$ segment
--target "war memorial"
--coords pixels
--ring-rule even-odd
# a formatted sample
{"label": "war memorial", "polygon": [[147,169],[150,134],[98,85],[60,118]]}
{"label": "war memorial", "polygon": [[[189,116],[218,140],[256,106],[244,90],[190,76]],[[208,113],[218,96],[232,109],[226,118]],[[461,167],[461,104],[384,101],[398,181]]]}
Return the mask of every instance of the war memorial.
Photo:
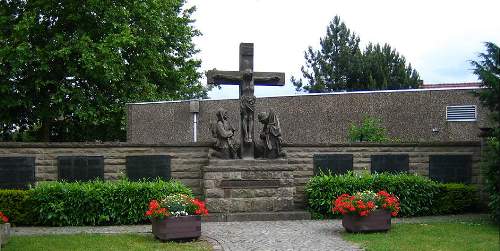
{"label": "war memorial", "polygon": [[[14,175],[0,175],[2,188],[20,188],[44,180],[87,180],[98,178],[113,180],[125,176],[132,180],[151,177],[179,180],[193,189],[193,193],[204,197],[212,216],[207,220],[222,221],[290,219],[309,219],[309,214],[304,209],[304,186],[309,178],[322,171],[330,171],[336,175],[350,171],[357,173],[370,172],[405,172],[418,174],[444,182],[462,182],[482,185],[482,179],[479,166],[481,147],[481,131],[488,127],[486,110],[472,93],[474,88],[400,90],[394,91],[349,92],[264,98],[255,98],[254,86],[264,85],[274,88],[284,85],[285,74],[277,72],[253,72],[254,47],[249,43],[241,43],[238,71],[207,71],[208,84],[222,85],[230,84],[239,86],[239,100],[196,100],[132,103],[127,105],[127,142],[83,143],[0,143],[0,171]],[[348,142],[347,135],[350,125],[360,121],[366,116],[378,117],[382,120],[390,135],[399,140],[389,143]]]}

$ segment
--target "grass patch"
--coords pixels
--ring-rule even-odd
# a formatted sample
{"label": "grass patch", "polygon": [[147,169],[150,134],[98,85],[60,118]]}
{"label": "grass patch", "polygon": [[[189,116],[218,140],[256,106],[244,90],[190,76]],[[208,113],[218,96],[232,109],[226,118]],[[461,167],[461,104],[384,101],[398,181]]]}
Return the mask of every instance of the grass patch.
{"label": "grass patch", "polygon": [[468,250],[472,251],[485,250],[500,250],[499,243],[499,231],[498,226],[480,221],[473,222],[467,221],[462,222],[436,222],[404,224],[393,224],[390,231],[386,233],[354,234],[342,233],[343,238],[360,245],[367,250],[372,251],[385,250],[438,250],[442,251],[449,250]]}
{"label": "grass patch", "polygon": [[157,240],[150,234],[78,234],[74,235],[54,235],[32,236],[11,236],[9,243],[1,250],[9,251],[20,250],[29,251],[50,250],[55,251],[70,250],[74,251],[100,250],[120,251],[127,250],[133,251],[150,250],[178,250],[199,251],[212,250],[211,246],[208,242],[202,241],[186,242],[182,243],[170,242],[161,242]]}

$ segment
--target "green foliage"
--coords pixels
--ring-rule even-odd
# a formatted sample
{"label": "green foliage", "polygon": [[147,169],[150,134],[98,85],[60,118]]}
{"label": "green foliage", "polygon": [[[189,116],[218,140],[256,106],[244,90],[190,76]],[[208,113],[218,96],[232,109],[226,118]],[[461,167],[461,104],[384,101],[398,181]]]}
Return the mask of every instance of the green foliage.
{"label": "green foliage", "polygon": [[415,224],[392,224],[390,231],[386,232],[365,234],[354,234],[343,232],[341,233],[343,238],[349,241],[360,245],[363,250],[378,251],[419,250],[433,251],[456,250],[500,250],[499,233],[499,228],[488,222],[484,222],[476,220],[471,222],[465,222],[462,215],[459,218],[452,221],[444,219],[440,222],[432,221]]}
{"label": "green foliage", "polygon": [[127,102],[184,99],[205,96],[205,92],[200,83],[200,61],[193,58],[197,51],[191,39],[201,34],[192,25],[191,15],[195,8],[184,9],[185,0],[168,0],[118,1],[114,0],[56,1],[47,0],[31,1],[10,1],[0,1],[0,98],[0,140],[26,140],[33,139],[47,141],[119,140],[125,138],[125,118],[124,107]]}
{"label": "green foliage", "polygon": [[488,206],[489,206],[492,216],[495,221],[500,224],[500,144],[499,137],[490,137],[482,153],[481,164],[481,168],[483,173],[485,177],[485,190],[487,191],[489,198]]}
{"label": "green foliage", "polygon": [[480,61],[471,61],[474,68],[474,72],[482,82],[482,88],[479,93],[479,97],[483,105],[489,108],[492,121],[492,125],[493,129],[490,133],[486,148],[483,152],[482,161],[482,170],[485,176],[485,187],[490,197],[489,204],[493,218],[500,224],[500,145],[499,141],[500,137],[500,49],[495,43],[485,42],[486,52],[479,54]]}
{"label": "green foliage", "polygon": [[134,224],[142,222],[147,218],[144,215],[148,207],[148,203],[152,199],[166,196],[173,193],[183,193],[191,195],[191,190],[179,182],[168,182],[159,180],[150,182],[133,182],[124,180],[114,182],[106,181],[78,182],[69,183],[65,182],[48,182],[42,183],[31,190],[31,198],[33,207],[35,214],[34,223],[42,225],[56,226],[101,225],[111,225]]}
{"label": "green foliage", "polygon": [[324,174],[313,177],[306,185],[305,191],[309,208],[313,212],[329,218],[335,216],[331,211],[332,201],[344,193],[352,194],[368,190],[372,190],[376,192],[380,190],[384,190],[399,197],[401,210],[399,215],[404,216],[409,216],[428,215],[432,214],[433,200],[439,191],[439,184],[425,177],[409,174],[374,174],[356,175],[352,173],[342,175],[326,175]]}
{"label": "green foliage", "polygon": [[362,52],[359,46],[360,38],[353,32],[341,21],[339,16],[335,16],[328,26],[326,36],[320,39],[320,49],[314,50],[310,45],[304,54],[306,64],[300,68],[306,83],[301,79],[291,78],[292,82],[298,91],[306,91],[311,93],[341,91],[397,89],[415,88],[422,84],[419,75],[416,70],[412,69],[411,64],[406,65],[406,59],[388,44],[382,45],[369,43],[365,50]]}
{"label": "green foliage", "polygon": [[489,108],[493,120],[498,130],[500,119],[500,48],[496,44],[489,42],[485,43],[486,49],[486,53],[479,54],[480,62],[474,61],[471,62],[475,73],[481,81],[481,86],[485,88],[480,90],[479,95],[482,104]]}
{"label": "green foliage", "polygon": [[440,191],[436,197],[435,202],[434,209],[436,214],[458,214],[470,211],[477,207],[478,203],[477,190],[475,186],[458,183],[448,183],[440,185]]}
{"label": "green foliage", "polygon": [[385,142],[389,140],[386,130],[381,124],[382,123],[380,119],[368,117],[365,117],[362,122],[359,126],[353,123],[349,129],[349,140],[352,142]]}
{"label": "green foliage", "polygon": [[97,251],[120,251],[124,250],[139,251],[208,251],[213,250],[212,246],[209,242],[205,241],[173,242],[175,241],[163,242],[159,241],[151,234],[52,234],[48,235],[32,235],[26,236],[12,235],[8,245],[2,248],[3,251],[15,251],[19,250],[26,251],[38,251],[42,250],[59,251],[86,251],[90,250]]}
{"label": "green foliage", "polygon": [[0,209],[4,214],[8,216],[9,222],[15,225],[26,225],[31,223],[33,215],[31,214],[32,212],[30,209],[32,205],[29,200],[30,191],[22,190],[0,190]]}

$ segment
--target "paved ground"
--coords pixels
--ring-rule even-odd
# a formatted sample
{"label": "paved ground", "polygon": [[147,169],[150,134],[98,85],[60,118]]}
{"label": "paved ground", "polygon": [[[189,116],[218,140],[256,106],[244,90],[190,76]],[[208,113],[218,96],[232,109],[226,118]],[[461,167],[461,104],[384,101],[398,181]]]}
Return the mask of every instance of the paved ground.
{"label": "paved ground", "polygon": [[[232,250],[243,250],[247,251],[256,250],[360,250],[359,248],[341,239],[339,232],[343,230],[340,220],[336,220],[314,221],[311,220],[307,221],[266,221],[244,222],[202,222],[202,239],[206,240],[214,244],[214,249],[227,251]],[[151,225],[135,225],[133,226],[86,227],[16,227],[12,229],[12,235],[31,235],[54,234],[97,233],[151,233]]]}
{"label": "paved ground", "polygon": [[[360,250],[360,248],[341,239],[340,232],[344,231],[340,220],[308,220],[304,221],[266,221],[244,222],[202,222],[202,239],[206,240],[214,244],[215,250],[290,250]],[[68,234],[83,233],[151,233],[151,225],[135,225],[130,226],[88,227],[17,227],[12,229],[12,235]],[[428,222],[446,220],[466,221],[471,219],[486,218],[486,215],[459,215],[455,216],[442,216],[411,218],[399,218],[394,220],[394,223],[404,222],[405,223]]]}

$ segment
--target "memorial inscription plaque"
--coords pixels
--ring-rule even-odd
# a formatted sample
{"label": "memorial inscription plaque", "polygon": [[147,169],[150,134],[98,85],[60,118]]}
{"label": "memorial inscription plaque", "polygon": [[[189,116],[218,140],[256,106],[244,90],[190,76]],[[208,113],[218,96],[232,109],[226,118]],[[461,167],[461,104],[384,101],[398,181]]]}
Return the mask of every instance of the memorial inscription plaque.
{"label": "memorial inscription plaque", "polygon": [[430,178],[440,182],[448,182],[469,183],[471,182],[472,168],[472,155],[430,155],[429,158],[429,176]]}
{"label": "memorial inscription plaque", "polygon": [[333,174],[343,174],[349,171],[353,170],[353,154],[316,154],[313,156],[314,174],[317,175],[321,173],[321,172],[326,173],[330,172]]}
{"label": "memorial inscription plaque", "polygon": [[0,189],[27,189],[31,183],[32,186],[35,182],[35,157],[0,157]]}
{"label": "memorial inscription plaque", "polygon": [[103,156],[60,156],[57,158],[58,162],[58,179],[67,181],[71,182],[76,181],[88,181],[93,180],[97,178],[104,179],[104,160]]}
{"label": "memorial inscription plaque", "polygon": [[381,173],[383,172],[392,173],[409,172],[409,154],[392,154],[388,155],[371,155],[371,173]]}
{"label": "memorial inscription plaque", "polygon": [[139,156],[126,156],[126,167],[127,175],[130,180],[135,181],[142,179],[149,179],[160,178],[164,180],[169,180],[171,177],[171,157],[167,155],[143,155]]}

